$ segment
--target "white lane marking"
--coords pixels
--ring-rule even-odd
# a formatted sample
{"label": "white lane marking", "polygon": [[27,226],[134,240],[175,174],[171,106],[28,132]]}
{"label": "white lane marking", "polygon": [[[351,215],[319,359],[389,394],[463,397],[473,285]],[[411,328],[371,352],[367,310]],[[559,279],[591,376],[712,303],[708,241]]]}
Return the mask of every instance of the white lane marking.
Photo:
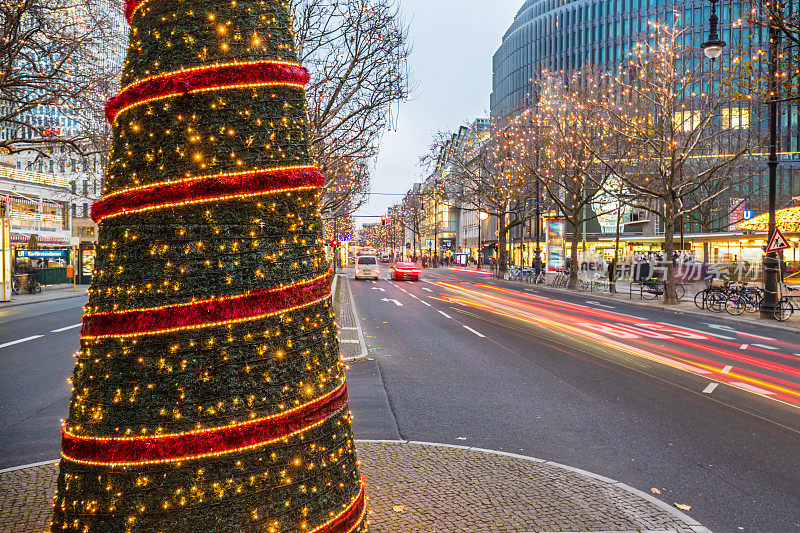
{"label": "white lane marking", "polygon": [[385,292],[385,289],[381,287],[372,287],[371,290],[378,290],[382,292]]}
{"label": "white lane marking", "polygon": [[476,335],[482,338],[483,338],[486,336],[469,327],[465,325],[462,325],[463,327],[464,328]]}
{"label": "white lane marking", "polygon": [[745,350],[750,346],[747,344],[742,344],[739,349],[741,350]]}
{"label": "white lane marking", "polygon": [[445,317],[449,319],[453,318],[452,317],[446,313],[440,310],[438,310],[439,313]]}
{"label": "white lane marking", "polygon": [[405,289],[401,288],[398,289],[407,294],[408,294],[408,293]]}
{"label": "white lane marking", "polygon": [[774,341],[778,339],[744,332],[737,331],[736,329],[730,326],[717,324],[705,323],[708,327],[716,329],[723,330],[730,333],[734,333],[758,339],[770,341]]}
{"label": "white lane marking", "polygon": [[419,300],[419,298],[415,295],[411,293],[408,293],[409,296],[415,299]]}
{"label": "white lane marking", "polygon": [[35,336],[31,336],[2,344],[0,344],[0,348],[2,348],[32,340],[42,337],[44,336],[42,335],[33,335]]}
{"label": "white lane marking", "polygon": [[[717,333],[699,330],[691,328],[681,325],[680,328],[702,334],[702,335],[711,336],[718,338],[729,340],[735,340],[735,337],[728,336]],[[666,325],[672,325],[662,322],[660,323]]]}
{"label": "white lane marking", "polygon": [[53,330],[50,331],[54,333],[66,331],[74,328],[81,327],[82,323],[72,325]]}
{"label": "white lane marking", "polygon": [[725,373],[726,374],[730,372],[733,368],[732,366],[728,365],[722,368],[721,373]]}
{"label": "white lane marking", "polygon": [[398,301],[394,299],[382,298],[381,301],[389,302],[393,302],[396,306],[403,306],[403,304]]}
{"label": "white lane marking", "polygon": [[751,345],[754,346],[762,348],[768,350],[778,350],[778,348],[773,346],[762,344],[755,344],[755,343]]}
{"label": "white lane marking", "polygon": [[711,393],[717,388],[718,384],[717,382],[712,382],[701,392],[706,393]]}
{"label": "white lane marking", "polygon": [[376,282],[376,280],[371,280],[371,283],[375,284]]}
{"label": "white lane marking", "polygon": [[419,301],[425,305],[430,307],[432,305],[427,302],[421,300]]}
{"label": "white lane marking", "polygon": [[748,383],[742,382],[732,382],[732,384],[753,392],[766,395],[774,395],[775,393],[771,391],[754,386]]}
{"label": "white lane marking", "polygon": [[408,280],[406,280],[406,283],[411,284],[413,284],[413,282]]}
{"label": "white lane marking", "polygon": [[592,304],[596,306],[606,308],[613,309],[616,307],[603,304],[597,301],[587,300],[589,301],[585,301],[585,303],[590,304]]}
{"label": "white lane marking", "polygon": [[339,327],[339,329],[344,330],[358,330],[358,328],[356,327]]}
{"label": "white lane marking", "polygon": [[433,292],[432,290],[426,287],[422,287],[422,290],[425,291],[429,292]]}
{"label": "white lane marking", "polygon": [[358,344],[360,341],[357,339],[339,339],[339,342],[342,343],[347,343]]}

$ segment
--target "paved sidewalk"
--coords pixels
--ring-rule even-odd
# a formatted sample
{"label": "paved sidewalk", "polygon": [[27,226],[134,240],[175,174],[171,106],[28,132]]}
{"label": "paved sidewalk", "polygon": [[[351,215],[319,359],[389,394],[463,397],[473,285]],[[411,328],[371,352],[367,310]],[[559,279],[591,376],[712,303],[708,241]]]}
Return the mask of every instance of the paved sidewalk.
{"label": "paved sidewalk", "polygon": [[334,295],[334,304],[337,328],[337,335],[340,345],[340,359],[345,362],[352,362],[365,358],[368,352],[361,327],[355,312],[355,304],[350,285],[350,281],[345,274],[337,274],[334,280],[332,288]]}
{"label": "paved sidewalk", "polygon": [[[437,532],[515,532],[594,531],[617,532],[645,531],[698,533],[709,531],[667,503],[612,480],[553,463],[520,456],[466,447],[397,441],[357,441],[359,456],[367,483],[370,529],[374,533]],[[52,462],[0,473],[0,531],[17,533],[42,532],[49,526],[57,469],[56,463]]]}
{"label": "paved sidewalk", "polygon": [[72,284],[59,284],[61,285],[43,286],[41,293],[33,294],[23,293],[19,295],[12,295],[11,302],[0,302],[0,309],[7,307],[12,307],[22,305],[62,299],[76,297],[87,296],[88,292],[88,285],[78,285],[74,287]]}

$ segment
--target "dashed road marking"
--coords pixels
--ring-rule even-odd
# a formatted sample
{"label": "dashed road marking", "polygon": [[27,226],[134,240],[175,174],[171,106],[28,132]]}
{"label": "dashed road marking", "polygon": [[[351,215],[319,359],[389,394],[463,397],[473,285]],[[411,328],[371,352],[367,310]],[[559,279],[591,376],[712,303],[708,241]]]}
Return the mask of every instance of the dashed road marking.
{"label": "dashed road marking", "polygon": [[750,346],[747,344],[742,344],[739,349],[742,350],[744,350],[748,348]]}
{"label": "dashed road marking", "polygon": [[771,391],[758,387],[752,385],[748,383],[742,382],[732,382],[732,384],[750,391],[753,392],[765,395],[774,395],[775,393]]}
{"label": "dashed road marking", "polygon": [[42,335],[33,335],[35,336],[31,336],[2,344],[0,344],[0,348],[2,348],[33,340],[44,336]]}
{"label": "dashed road marking", "polygon": [[429,292],[433,292],[432,290],[426,287],[422,287],[422,290],[425,291]]}
{"label": "dashed road marking", "polygon": [[452,317],[443,311],[439,310],[438,311],[439,313],[445,317],[449,319],[453,318]]}
{"label": "dashed road marking", "polygon": [[358,344],[360,341],[357,339],[339,339],[340,344],[341,343],[345,343]]}
{"label": "dashed road marking", "polygon": [[712,382],[701,392],[706,393],[711,393],[717,388],[718,384],[717,382]]}
{"label": "dashed road marking", "polygon": [[83,323],[77,323],[79,324],[75,324],[50,331],[54,333],[66,331],[74,328],[81,327]]}
{"label": "dashed road marking", "polygon": [[726,374],[730,372],[733,368],[732,366],[728,365],[722,368],[721,373],[725,373]]}
{"label": "dashed road marking", "polygon": [[466,325],[462,325],[462,327],[466,329],[476,335],[482,338],[483,338],[486,336],[482,334]]}
{"label": "dashed road marking", "polygon": [[344,330],[358,330],[358,328],[356,327],[339,327],[339,329]]}
{"label": "dashed road marking", "polygon": [[432,305],[427,302],[420,300],[418,300],[422,303],[427,306],[432,307],[430,306]]}
{"label": "dashed road marking", "polygon": [[773,346],[762,344],[755,344],[755,343],[751,345],[757,347],[762,348],[768,350],[777,350],[778,348]]}

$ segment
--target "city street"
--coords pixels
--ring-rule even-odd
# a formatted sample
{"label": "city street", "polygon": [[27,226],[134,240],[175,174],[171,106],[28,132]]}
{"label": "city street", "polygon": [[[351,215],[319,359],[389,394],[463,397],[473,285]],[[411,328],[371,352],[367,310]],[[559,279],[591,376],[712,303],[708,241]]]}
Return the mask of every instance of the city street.
{"label": "city street", "polygon": [[[724,317],[679,315],[617,301],[595,300],[589,295],[494,280],[489,275],[456,269],[426,270],[422,282],[354,281],[346,270],[369,355],[365,360],[349,363],[348,378],[356,438],[417,440],[480,447],[536,457],[591,471],[649,492],[671,505],[679,503],[691,506],[687,513],[714,531],[788,531],[800,529],[800,335],[726,323]],[[0,357],[2,361],[0,468],[55,459],[59,453],[59,419],[65,417],[81,311],[85,298],[79,297],[0,310]]]}
{"label": "city street", "polygon": [[[689,514],[714,531],[787,531],[800,529],[800,355],[800,336],[724,323],[724,318],[683,316],[615,301],[594,301],[587,295],[498,281],[485,275],[452,269],[427,270],[423,282],[350,281],[372,360],[351,364],[350,378],[371,372],[384,384],[401,439],[463,444],[508,451],[560,462],[613,478],[645,491],[657,488],[663,501],[692,505]],[[360,421],[361,403],[353,406],[355,435],[381,436]]]}

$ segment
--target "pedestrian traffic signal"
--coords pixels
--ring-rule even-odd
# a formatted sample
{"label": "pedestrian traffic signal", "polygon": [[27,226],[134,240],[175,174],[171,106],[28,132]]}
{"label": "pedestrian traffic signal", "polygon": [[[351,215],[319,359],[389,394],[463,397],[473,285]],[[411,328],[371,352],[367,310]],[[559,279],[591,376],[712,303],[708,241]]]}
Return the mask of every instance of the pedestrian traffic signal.
{"label": "pedestrian traffic signal", "polygon": [[330,246],[334,248],[335,248],[341,245],[340,244],[339,240],[335,239],[332,239],[330,242]]}

